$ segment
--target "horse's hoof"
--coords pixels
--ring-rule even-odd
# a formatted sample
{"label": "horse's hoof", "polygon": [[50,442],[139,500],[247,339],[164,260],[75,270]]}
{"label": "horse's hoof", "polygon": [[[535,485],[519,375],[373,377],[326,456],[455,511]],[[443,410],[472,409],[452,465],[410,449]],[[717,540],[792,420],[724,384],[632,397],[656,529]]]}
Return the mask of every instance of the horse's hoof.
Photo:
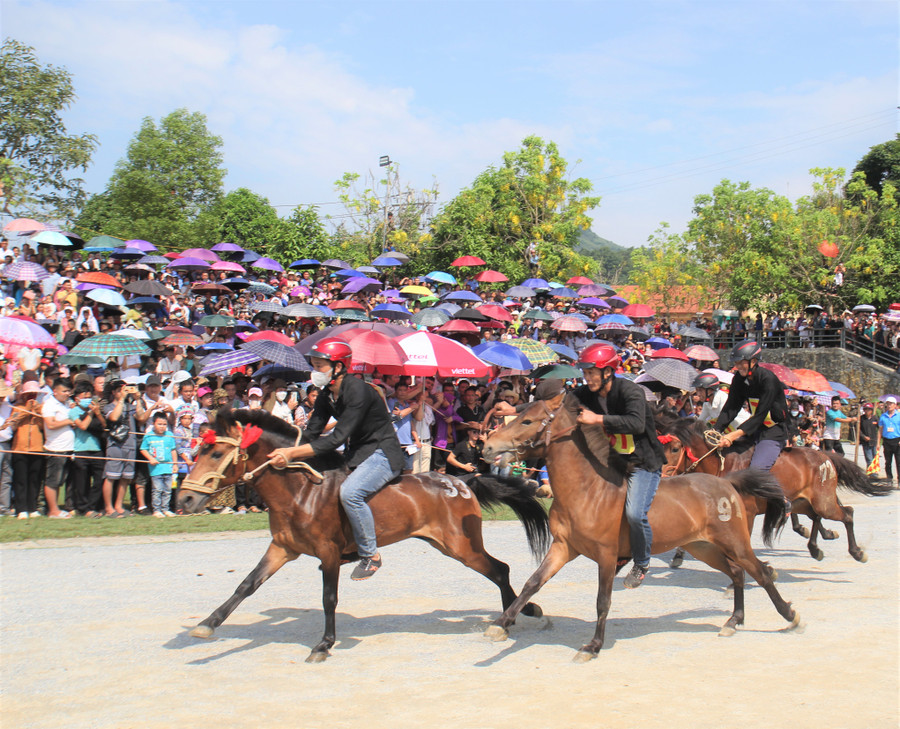
{"label": "horse's hoof", "polygon": [[851,556],[856,560],[861,563],[865,563],[868,561],[868,557],[865,551],[860,549],[855,552],[851,551]]}
{"label": "horse's hoof", "polygon": [[820,548],[816,547],[810,547],[809,550],[811,556],[818,561],[822,561],[824,558],[824,552]]}
{"label": "horse's hoof", "polygon": [[784,630],[800,634],[802,634],[805,630],[805,623],[803,623],[800,617],[799,612],[795,610],[793,619],[791,621],[789,626]]}
{"label": "horse's hoof", "polygon": [[212,627],[202,624],[198,625],[189,632],[190,636],[197,638],[207,639],[212,637],[214,630]]}
{"label": "horse's hoof", "polygon": [[498,625],[492,624],[484,631],[484,637],[493,642],[501,642],[507,640],[509,636],[508,630]]}
{"label": "horse's hoof", "polygon": [[540,618],[544,615],[542,610],[540,606],[536,604],[532,603],[528,603],[522,610],[522,614],[532,618]]}
{"label": "horse's hoof", "polygon": [[736,634],[736,629],[730,625],[726,624],[721,629],[718,634],[719,637],[730,637]]}
{"label": "horse's hoof", "polygon": [[807,539],[810,535],[810,530],[806,527],[800,527],[794,530],[798,534],[802,537]]}
{"label": "horse's hoof", "polygon": [[671,569],[678,569],[683,563],[683,556],[677,554],[671,561],[669,565]]}
{"label": "horse's hoof", "polygon": [[311,664],[322,663],[328,658],[329,654],[327,651],[312,651],[308,657],[306,658],[305,662]]}
{"label": "horse's hoof", "polygon": [[833,530],[820,530],[820,533],[823,539],[828,540],[835,540],[839,538],[838,532]]}
{"label": "horse's hoof", "polygon": [[576,653],[572,660],[573,662],[578,664],[585,663],[597,658],[597,653],[589,650],[582,649]]}

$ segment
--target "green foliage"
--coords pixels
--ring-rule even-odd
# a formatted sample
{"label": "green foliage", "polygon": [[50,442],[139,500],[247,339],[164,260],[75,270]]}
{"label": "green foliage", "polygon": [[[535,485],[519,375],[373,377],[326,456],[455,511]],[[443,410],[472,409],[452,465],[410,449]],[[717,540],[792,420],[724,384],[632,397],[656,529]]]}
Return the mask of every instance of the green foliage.
{"label": "green foliage", "polygon": [[599,280],[612,286],[629,282],[632,268],[632,249],[617,245],[613,242],[599,236],[590,230],[582,230],[579,234],[579,241],[575,248],[576,252],[595,260],[599,263],[598,272]]}
{"label": "green foliage", "polygon": [[867,186],[880,196],[885,182],[890,182],[895,189],[900,188],[900,134],[897,134],[894,139],[872,147],[859,161],[853,171],[863,173]]}
{"label": "green foliage", "polygon": [[[599,267],[595,261],[575,251],[580,232],[590,228],[591,220],[586,213],[599,204],[600,198],[588,196],[592,186],[586,178],[566,179],[567,163],[554,143],[533,136],[525,138],[519,151],[505,153],[501,167],[491,167],[477,177],[470,188],[464,190],[435,218],[433,239],[427,240],[418,262],[421,269],[444,269],[460,255],[477,255],[515,282],[536,274],[548,278],[566,278],[574,274],[595,275]],[[538,258],[536,266],[531,259],[535,250]]]}
{"label": "green foliage", "polygon": [[221,199],[225,170],[222,166],[221,138],[209,133],[204,114],[178,109],[160,120],[158,126],[151,118],[145,118],[140,129],[129,145],[125,158],[119,161],[104,193],[91,198],[77,221],[78,226],[92,234],[103,233],[122,238],[140,238],[149,240],[164,250],[176,250],[200,245],[210,225],[200,217]]}
{"label": "green foliage", "polygon": [[631,279],[646,297],[658,297],[662,304],[662,312],[666,313],[676,310],[684,310],[687,305],[696,303],[705,304],[712,303],[703,285],[704,277],[703,270],[682,235],[670,233],[668,223],[662,223],[650,238],[648,246],[633,251],[631,256],[632,268]]}
{"label": "green foliage", "polygon": [[245,188],[238,188],[223,197],[202,214],[202,224],[206,230],[204,237],[204,245],[210,246],[222,241],[229,242],[251,249],[263,255],[268,255],[277,249],[277,243],[282,233],[281,228],[282,221],[267,199]]}
{"label": "green foliage", "polygon": [[93,134],[68,135],[60,113],[69,107],[75,98],[71,75],[65,68],[40,65],[33,48],[12,39],[6,39],[0,49],[0,196],[3,211],[17,216],[46,217],[68,220],[86,198],[82,179],[70,176],[74,170],[87,170],[97,141]]}
{"label": "green foliage", "polygon": [[279,246],[273,257],[285,266],[299,259],[310,258],[322,261],[339,256],[339,248],[330,238],[315,206],[298,206],[292,212],[290,217],[282,224],[283,236],[279,242]]}

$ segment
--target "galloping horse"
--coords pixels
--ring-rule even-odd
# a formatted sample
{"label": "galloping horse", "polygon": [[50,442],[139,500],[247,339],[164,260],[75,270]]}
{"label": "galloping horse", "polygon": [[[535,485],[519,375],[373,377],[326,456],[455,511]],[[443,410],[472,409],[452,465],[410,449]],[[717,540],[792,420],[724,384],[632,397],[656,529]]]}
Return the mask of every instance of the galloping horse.
{"label": "galloping horse", "polygon": [[[792,447],[783,451],[771,471],[783,488],[785,497],[791,501],[793,530],[809,538],[807,546],[810,554],[819,561],[825,556],[817,543],[817,533],[828,539],[837,538],[837,534],[823,529],[820,521],[824,518],[843,522],[846,528],[850,556],[860,562],[867,562],[867,555],[857,544],[854,532],[853,507],[842,505],[835,491],[840,486],[867,496],[883,496],[892,492],[891,488],[869,480],[863,470],[842,456],[803,447]],[[667,461],[676,473],[700,472],[718,476],[748,467],[753,450],[738,453],[730,450],[722,453],[705,442],[702,423],[659,412],[656,417],[657,430],[663,435],[671,435],[675,438],[664,445]],[[798,513],[812,518],[812,527],[809,533],[795,520]],[[757,512],[747,503],[750,529]]]}
{"label": "galloping horse", "polygon": [[[245,598],[253,593],[277,570],[303,553],[320,559],[323,579],[324,635],[305,660],[311,663],[325,661],[336,639],[335,616],[339,572],[342,562],[358,559],[351,529],[338,500],[339,488],[347,473],[340,456],[319,457],[288,471],[273,469],[266,455],[277,448],[295,444],[299,432],[294,427],[262,410],[223,410],[217,414],[214,437],[206,438],[193,469],[175,496],[178,507],[189,513],[201,512],[210,498],[243,479],[254,479],[255,488],[267,506],[272,540],[263,558],[225,602],[190,632],[195,637],[208,638]],[[521,489],[487,478],[466,482],[452,477],[434,473],[405,476],[390,483],[368,501],[375,517],[378,545],[386,545],[412,537],[419,538],[491,580],[500,588],[503,610],[517,598],[509,582],[509,567],[486,552],[483,545],[481,505],[508,504],[523,523],[533,555],[540,560],[550,540],[547,514],[538,500]],[[540,607],[530,603],[522,610],[526,615],[540,617]]]}
{"label": "galloping horse", "polygon": [[[574,396],[561,393],[551,400],[534,402],[511,423],[495,431],[486,440],[483,456],[487,459],[513,452],[530,459],[545,456],[555,496],[549,515],[553,542],[537,571],[528,579],[517,600],[486,630],[486,636],[494,641],[508,638],[508,627],[530,598],[567,563],[582,553],[599,565],[598,616],[594,638],[575,655],[578,662],[594,659],[602,646],[615,573],[630,558],[629,529],[624,517],[626,463],[612,449],[601,430],[576,425],[579,403]],[[799,614],[781,597],[762,562],[752,552],[744,508],[738,492],[752,493],[767,499],[770,505],[764,524],[764,537],[768,543],[786,518],[781,489],[768,473],[748,471],[721,478],[700,474],[663,479],[648,514],[653,532],[652,553],[661,553],[682,545],[693,555],[732,578],[734,585],[734,611],[719,633],[729,637],[744,620],[743,571],[747,570],[768,594],[780,615],[795,628],[800,624]]]}

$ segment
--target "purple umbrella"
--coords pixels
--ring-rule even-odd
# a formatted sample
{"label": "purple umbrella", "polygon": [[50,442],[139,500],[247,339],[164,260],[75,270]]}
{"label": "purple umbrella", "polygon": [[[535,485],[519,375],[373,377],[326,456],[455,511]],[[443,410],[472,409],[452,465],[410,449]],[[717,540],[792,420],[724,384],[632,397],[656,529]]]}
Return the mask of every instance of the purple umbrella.
{"label": "purple umbrella", "polygon": [[210,269],[211,264],[206,261],[199,258],[191,257],[183,257],[173,261],[167,265],[167,268],[174,269]]}
{"label": "purple umbrella", "polygon": [[616,295],[606,297],[608,302],[615,302],[614,305],[618,308],[623,307],[629,305],[628,300],[623,297]]}
{"label": "purple umbrella", "polygon": [[357,293],[361,291],[372,292],[377,291],[384,285],[375,279],[364,277],[359,278],[352,278],[342,289],[342,294],[348,294]]}
{"label": "purple umbrella", "polygon": [[217,261],[211,265],[211,270],[233,272],[243,274],[247,272],[244,267],[237,263],[226,261]]}
{"label": "purple umbrella", "polygon": [[28,261],[24,261],[9,264],[2,270],[2,277],[10,280],[30,282],[40,281],[47,278],[50,274],[43,267],[36,263]]}
{"label": "purple umbrella", "polygon": [[109,255],[113,258],[141,258],[146,254],[138,248],[127,248],[126,247],[114,249]]}
{"label": "purple umbrella", "polygon": [[196,258],[210,262],[216,262],[220,260],[219,256],[212,251],[200,248],[191,248],[182,252],[182,258]]}
{"label": "purple umbrella", "polygon": [[257,354],[253,352],[241,350],[236,350],[218,354],[212,355],[202,361],[203,366],[200,372],[200,376],[204,376],[215,373],[227,371],[234,368],[260,361],[262,358]]}
{"label": "purple umbrella", "polygon": [[153,265],[168,265],[170,261],[163,256],[155,256],[151,255],[149,256],[145,256],[137,261],[138,264]]}
{"label": "purple umbrella", "polygon": [[615,294],[615,291],[610,287],[600,284],[590,284],[580,287],[578,290],[579,295],[583,297],[604,297]]}
{"label": "purple umbrella", "polygon": [[276,261],[270,258],[265,257],[261,257],[251,263],[251,267],[266,270],[278,272],[283,272],[283,267]]}
{"label": "purple umbrella", "polygon": [[402,295],[400,291],[396,289],[385,289],[381,294],[387,298],[394,298],[403,299]]}
{"label": "purple umbrella", "polygon": [[236,244],[226,242],[222,242],[215,245],[211,247],[211,251],[220,253],[223,252],[239,252],[243,253],[244,249]]}
{"label": "purple umbrella", "polygon": [[580,306],[588,306],[600,308],[611,308],[610,304],[601,298],[593,297],[587,297],[578,300],[576,304]]}
{"label": "purple umbrella", "polygon": [[134,248],[144,253],[153,252],[158,250],[156,246],[146,240],[136,239],[125,241],[125,247],[130,248]]}

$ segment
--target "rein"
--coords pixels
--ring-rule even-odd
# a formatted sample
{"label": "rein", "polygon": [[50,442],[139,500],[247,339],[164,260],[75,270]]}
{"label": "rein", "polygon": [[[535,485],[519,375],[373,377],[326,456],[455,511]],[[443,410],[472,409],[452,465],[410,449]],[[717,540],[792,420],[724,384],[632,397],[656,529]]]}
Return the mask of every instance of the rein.
{"label": "rein", "polygon": [[539,430],[530,440],[514,445],[518,454],[537,448],[541,443],[541,440],[546,448],[552,442],[568,435],[578,427],[577,423],[559,433],[557,433],[551,436],[551,427],[554,420],[559,411],[559,407],[556,411],[551,411],[547,406],[545,401],[539,400],[545,412],[545,418],[541,421]]}

